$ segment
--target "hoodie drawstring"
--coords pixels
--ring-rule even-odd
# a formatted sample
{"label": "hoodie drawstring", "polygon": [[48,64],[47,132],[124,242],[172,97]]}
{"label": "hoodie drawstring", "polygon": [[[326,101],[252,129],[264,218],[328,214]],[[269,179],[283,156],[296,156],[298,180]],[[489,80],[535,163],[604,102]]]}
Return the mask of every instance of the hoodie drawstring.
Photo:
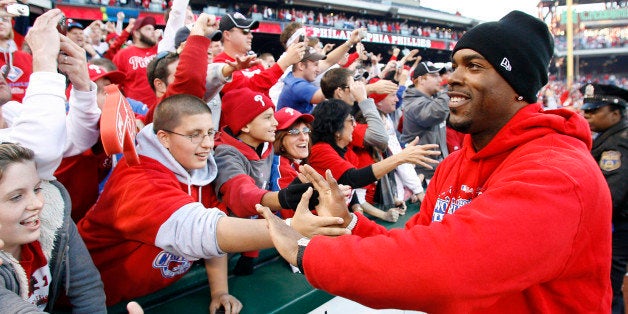
{"label": "hoodie drawstring", "polygon": [[70,263],[68,254],[69,250],[69,245],[66,245],[64,249],[64,257],[66,273],[65,284],[65,292],[67,296],[69,294],[70,286]]}

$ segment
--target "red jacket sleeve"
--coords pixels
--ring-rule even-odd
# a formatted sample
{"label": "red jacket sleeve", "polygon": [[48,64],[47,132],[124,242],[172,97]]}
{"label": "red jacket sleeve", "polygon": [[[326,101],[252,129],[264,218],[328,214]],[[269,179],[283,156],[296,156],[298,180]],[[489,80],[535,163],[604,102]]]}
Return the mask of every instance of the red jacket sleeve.
{"label": "red jacket sleeve", "polygon": [[253,90],[267,94],[270,88],[275,85],[284,72],[279,65],[275,64],[273,67],[263,70],[258,73],[248,77],[241,71],[237,71],[232,74],[232,82],[226,84],[221,91],[221,96],[232,90],[247,87]]}
{"label": "red jacket sleeve", "polygon": [[223,184],[220,188],[220,192],[222,195],[222,200],[229,209],[238,217],[250,217],[258,214],[255,208],[255,204],[261,203],[263,195],[269,192],[269,191],[258,188],[255,184],[254,179],[244,174],[242,174],[234,177]]}
{"label": "red jacket sleeve", "polygon": [[147,124],[152,122],[155,108],[161,100],[173,95],[182,94],[189,94],[201,98],[203,97],[206,89],[205,84],[207,76],[207,63],[199,62],[199,56],[205,56],[211,42],[209,39],[203,36],[193,35],[188,38],[179,58],[179,63],[175,72],[174,81],[168,85],[166,92],[158,102],[151,106],[149,106],[149,110],[146,115],[144,121]]}

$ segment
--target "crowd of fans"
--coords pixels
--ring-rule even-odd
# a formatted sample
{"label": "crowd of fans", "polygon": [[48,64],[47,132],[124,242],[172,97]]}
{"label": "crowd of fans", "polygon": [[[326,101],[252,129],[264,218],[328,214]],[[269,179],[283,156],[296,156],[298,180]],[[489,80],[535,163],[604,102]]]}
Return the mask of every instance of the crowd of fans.
{"label": "crowd of fans", "polygon": [[[207,270],[212,308],[242,308],[242,304],[227,291],[227,253],[243,252],[232,273],[242,276],[253,273],[257,250],[272,246],[263,221],[256,220],[258,203],[287,218],[294,214],[304,193],[310,186],[297,172],[299,165],[309,164],[322,176],[328,168],[341,185],[351,209],[392,223],[406,212],[406,201],[419,203],[439,161],[463,145],[461,134],[446,127],[449,98],[447,91],[448,70],[422,59],[418,50],[404,51],[394,48],[390,57],[369,53],[362,44],[363,30],[457,40],[462,32],[404,22],[390,22],[282,8],[247,8],[250,15],[261,14],[263,19],[287,22],[279,41],[286,51],[277,59],[261,51],[250,55],[253,32],[260,23],[239,13],[230,13],[220,19],[205,13],[195,16],[185,0],[174,0],[164,31],[156,29],[156,20],[149,16],[123,23],[124,15],[118,12],[117,24],[95,21],[87,26],[69,19],[63,24],[66,37],[57,33],[55,26],[62,20],[60,10],[52,10],[39,17],[22,46],[9,16],[0,18],[0,34],[2,78],[13,92],[5,98],[30,104],[36,87],[51,94],[57,113],[45,118],[61,120],[49,136],[66,133],[63,101],[68,100],[69,137],[83,140],[76,144],[59,135],[58,152],[45,166],[55,168],[54,176],[66,186],[72,201],[70,230],[80,233],[105,286],[100,283],[93,267],[86,266],[94,286],[89,293],[106,292],[108,305],[145,295],[172,284],[189,270],[193,261],[201,260]],[[106,155],[96,122],[108,97],[115,95],[110,86],[116,83],[136,116],[138,165]],[[568,107],[578,110],[582,99],[578,83],[569,91],[563,82],[553,81],[542,90],[540,99],[547,108]],[[306,36],[303,25],[322,25],[352,30],[347,42],[334,46]],[[438,103],[426,117],[407,108],[433,101]],[[104,298],[94,298],[92,313],[104,312]],[[34,159],[41,172],[40,147],[28,147],[36,151]],[[40,223],[29,215],[19,223],[28,226]],[[33,288],[47,300],[48,288]],[[155,2],[137,1],[133,4],[146,7]],[[41,310],[52,305],[38,299]],[[627,86],[626,78],[614,79],[620,85]],[[316,201],[310,202],[307,209],[316,210]],[[76,117],[77,103],[85,106]],[[76,255],[87,254],[83,245]],[[43,251],[34,245],[35,256]],[[38,272],[27,269],[28,277]],[[53,180],[51,171],[44,179]]]}

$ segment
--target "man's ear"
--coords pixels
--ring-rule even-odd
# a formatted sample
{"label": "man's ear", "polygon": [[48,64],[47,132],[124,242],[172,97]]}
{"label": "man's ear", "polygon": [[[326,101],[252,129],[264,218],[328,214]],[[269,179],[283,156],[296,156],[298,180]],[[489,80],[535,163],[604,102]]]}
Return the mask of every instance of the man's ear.
{"label": "man's ear", "polygon": [[155,86],[155,90],[156,94],[158,92],[165,93],[167,89],[167,85],[161,79],[157,78],[156,77],[153,81],[153,85]]}
{"label": "man's ear", "polygon": [[168,133],[163,130],[159,130],[156,135],[160,143],[167,149],[169,149],[170,144],[169,141],[170,138]]}
{"label": "man's ear", "polygon": [[248,133],[250,132],[250,128],[248,123],[247,125],[246,125],[240,129],[240,133]]}

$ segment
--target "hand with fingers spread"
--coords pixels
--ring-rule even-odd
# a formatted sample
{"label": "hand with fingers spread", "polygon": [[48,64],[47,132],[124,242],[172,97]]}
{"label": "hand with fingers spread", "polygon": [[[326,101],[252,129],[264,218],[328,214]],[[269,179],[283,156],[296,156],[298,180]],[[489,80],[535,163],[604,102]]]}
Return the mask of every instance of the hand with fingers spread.
{"label": "hand with fingers spread", "polygon": [[249,55],[245,56],[236,56],[234,61],[226,60],[224,61],[230,66],[223,69],[223,75],[228,78],[233,72],[245,69],[260,64],[261,60],[257,59],[256,55]]}
{"label": "hand with fingers spread", "polygon": [[324,178],[309,165],[302,165],[300,168],[300,172],[312,183],[314,187],[319,193],[319,204],[317,207],[318,216],[337,217],[343,218],[345,227],[350,222],[351,218],[345,200],[345,196],[339,187],[337,182],[334,178],[329,170],[326,171],[326,178]]}
{"label": "hand with fingers spread", "polygon": [[421,57],[417,55],[419,51],[418,49],[412,49],[409,54],[405,56],[404,57],[406,62],[410,62],[415,61],[417,57]]}
{"label": "hand with fingers spread", "polygon": [[62,12],[58,9],[51,9],[37,18],[25,38],[32,52],[33,58],[33,72],[38,72],[42,71],[49,72],[57,72],[57,60],[60,49],[60,35],[57,30],[57,25],[63,16]]}
{"label": "hand with fingers spread", "polygon": [[[313,192],[312,188],[309,188],[304,194],[292,220],[291,226],[289,226],[281,219],[271,212],[269,208],[258,204],[256,205],[256,209],[267,221],[271,239],[275,247],[282,256],[291,264],[297,266],[296,257],[298,249],[297,245],[297,241],[304,237],[312,237],[316,235],[336,236],[350,234],[350,231],[341,226],[345,223],[342,218],[315,216],[308,210],[309,199]],[[322,191],[319,190],[319,196]]]}
{"label": "hand with fingers spread", "polygon": [[[336,236],[348,234],[348,230],[343,227],[344,220],[340,218],[329,216],[319,216],[313,215],[311,211],[308,208],[308,204],[312,189],[311,188],[303,194],[302,201],[307,200],[303,207],[299,204],[290,223],[292,227],[302,235],[309,238],[317,235]],[[317,210],[322,207],[319,203]]]}
{"label": "hand with fingers spread", "polygon": [[59,56],[59,70],[67,75],[74,88],[75,89],[81,91],[89,91],[91,82],[87,68],[87,62],[85,52],[86,51],[64,35],[60,35],[60,51],[62,52]]}
{"label": "hand with fingers spread", "polygon": [[419,137],[415,137],[413,141],[407,144],[406,146],[400,153],[393,156],[397,156],[402,159],[403,163],[411,163],[415,164],[420,165],[428,169],[433,169],[432,164],[437,164],[438,161],[428,157],[431,156],[436,156],[440,155],[440,151],[437,151],[438,147],[438,144],[433,144],[417,145],[419,141]]}

